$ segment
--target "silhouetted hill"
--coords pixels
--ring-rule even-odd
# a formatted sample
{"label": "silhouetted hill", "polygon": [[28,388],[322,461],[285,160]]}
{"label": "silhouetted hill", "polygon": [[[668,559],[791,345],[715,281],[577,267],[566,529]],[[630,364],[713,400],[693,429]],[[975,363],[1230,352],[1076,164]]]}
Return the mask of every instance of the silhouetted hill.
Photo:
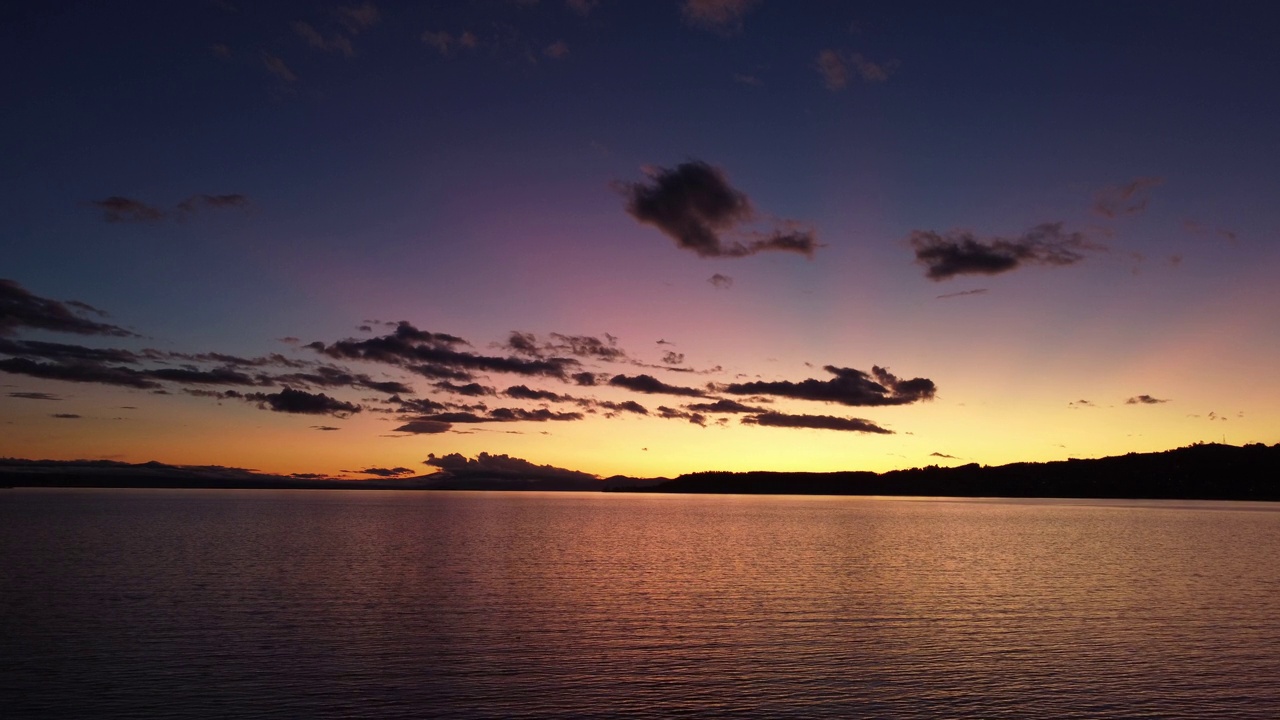
{"label": "silhouetted hill", "polygon": [[612,488],[607,491],[624,492],[862,495],[910,496],[1195,499],[1280,500],[1280,444],[1270,447],[1260,444],[1239,447],[1215,444],[1200,444],[1168,451],[1084,460],[1075,459],[1043,463],[1017,463],[993,467],[972,464],[950,468],[934,466],[878,473],[866,472],[798,473],[760,472],[704,472],[688,474],[650,487]]}

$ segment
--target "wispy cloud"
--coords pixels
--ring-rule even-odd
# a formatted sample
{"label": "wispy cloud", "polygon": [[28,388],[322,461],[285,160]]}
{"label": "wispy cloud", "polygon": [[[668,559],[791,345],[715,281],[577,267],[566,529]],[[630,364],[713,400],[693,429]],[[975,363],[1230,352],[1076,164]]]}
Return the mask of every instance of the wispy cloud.
{"label": "wispy cloud", "polygon": [[101,200],[91,201],[90,204],[102,210],[104,220],[115,223],[122,222],[128,223],[137,222],[155,222],[163,219],[166,215],[164,211],[136,199],[120,196],[111,196]]}
{"label": "wispy cloud", "polygon": [[883,428],[868,420],[824,415],[790,414],[775,412],[768,412],[757,415],[742,417],[742,424],[775,427],[820,429],[881,434],[893,434],[893,431]]}
{"label": "wispy cloud", "polygon": [[261,56],[262,61],[266,69],[272,74],[281,80],[287,82],[292,83],[298,80],[297,76],[280,57],[273,55],[269,53],[263,52]]}
{"label": "wispy cloud", "polygon": [[1164,178],[1151,176],[1140,177],[1128,183],[1106,187],[1095,194],[1093,209],[1096,214],[1112,219],[1120,217],[1139,214],[1145,211],[1150,199],[1150,190],[1164,183]]}
{"label": "wispy cloud", "polygon": [[967,231],[953,230],[943,235],[933,231],[914,230],[908,239],[914,250],[917,263],[926,266],[926,277],[938,281],[965,274],[979,274],[992,275],[1010,271],[1027,264],[1058,266],[1072,265],[1083,260],[1086,252],[1104,249],[1101,245],[1092,242],[1081,232],[1064,232],[1061,222],[1041,224],[1014,238],[979,238]]}
{"label": "wispy cloud", "polygon": [[744,18],[753,8],[759,4],[759,0],[685,0],[681,8],[681,13],[685,21],[691,25],[723,34],[732,34],[742,31]]}
{"label": "wispy cloud", "polygon": [[1144,394],[1128,398],[1125,402],[1130,405],[1141,404],[1160,404],[1170,402],[1168,399],[1161,399],[1145,394]]}
{"label": "wispy cloud", "polygon": [[20,329],[26,328],[84,335],[97,335],[121,337],[131,337],[135,334],[118,326],[93,320],[83,317],[84,313],[91,313],[100,317],[106,314],[90,305],[77,301],[62,302],[38,296],[30,292],[14,280],[0,278],[0,337],[10,336]]}
{"label": "wispy cloud", "polygon": [[897,61],[873,62],[861,54],[832,49],[824,49],[818,55],[815,61],[815,66],[828,90],[837,91],[844,89],[855,77],[867,83],[882,83],[887,81],[890,75],[898,66]]}

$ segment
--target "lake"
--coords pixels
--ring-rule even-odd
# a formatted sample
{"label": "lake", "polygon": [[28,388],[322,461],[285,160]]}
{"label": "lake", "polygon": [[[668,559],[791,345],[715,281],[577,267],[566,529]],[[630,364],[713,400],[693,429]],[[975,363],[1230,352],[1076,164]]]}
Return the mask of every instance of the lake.
{"label": "lake", "polygon": [[568,493],[16,489],[0,491],[0,704],[5,718],[548,718],[589,716],[791,718],[1280,718],[1280,505],[1218,502],[1013,500]]}

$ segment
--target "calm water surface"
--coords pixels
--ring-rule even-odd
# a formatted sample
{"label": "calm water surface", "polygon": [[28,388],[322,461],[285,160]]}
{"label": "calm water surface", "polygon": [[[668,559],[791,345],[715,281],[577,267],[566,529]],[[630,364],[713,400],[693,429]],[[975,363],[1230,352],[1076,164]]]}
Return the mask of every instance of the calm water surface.
{"label": "calm water surface", "polygon": [[7,718],[527,717],[1280,718],[1280,507],[1260,504],[497,493],[421,493],[314,491],[0,490],[0,714]]}

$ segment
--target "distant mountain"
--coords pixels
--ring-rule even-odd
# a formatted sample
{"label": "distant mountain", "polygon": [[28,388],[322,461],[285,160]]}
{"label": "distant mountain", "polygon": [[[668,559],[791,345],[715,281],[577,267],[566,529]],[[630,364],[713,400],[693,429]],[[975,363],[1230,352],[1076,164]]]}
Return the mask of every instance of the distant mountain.
{"label": "distant mountain", "polygon": [[682,475],[673,479],[614,476],[603,480],[584,473],[518,462],[504,456],[486,456],[488,466],[477,466],[475,461],[433,474],[402,478],[356,480],[305,474],[275,475],[219,466],[179,466],[153,462],[134,464],[111,461],[67,461],[0,459],[0,486],[27,487],[331,489],[588,491],[627,492],[842,495],[1267,500],[1280,502],[1280,446],[1199,444],[1168,451],[1083,460],[1012,464],[993,467],[970,464],[952,468],[933,466],[880,473],[857,471],[821,473],[785,472],[702,472]]}
{"label": "distant mountain", "polygon": [[1085,460],[1074,459],[1042,463],[1017,463],[993,467],[971,464],[950,468],[933,466],[875,474],[871,472],[796,473],[779,472],[704,472],[682,475],[670,481],[646,487],[624,488],[620,480],[611,491],[686,493],[789,494],[982,497],[1019,497],[1280,500],[1280,444],[1269,447],[1261,444],[1240,447],[1217,444],[1198,444],[1173,450]]}

